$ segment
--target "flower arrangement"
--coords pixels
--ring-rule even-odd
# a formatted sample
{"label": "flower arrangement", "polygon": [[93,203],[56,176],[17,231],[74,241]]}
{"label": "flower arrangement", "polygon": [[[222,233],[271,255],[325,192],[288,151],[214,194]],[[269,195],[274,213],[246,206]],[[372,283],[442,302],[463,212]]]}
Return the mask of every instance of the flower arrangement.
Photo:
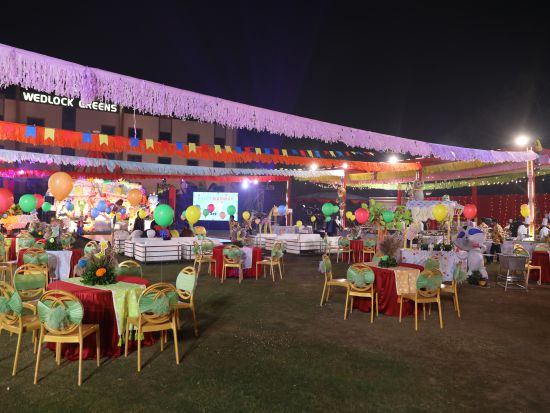
{"label": "flower arrangement", "polygon": [[379,243],[379,250],[383,255],[379,262],[379,267],[393,267],[397,266],[397,255],[402,242],[402,239],[396,234],[387,236]]}
{"label": "flower arrangement", "polygon": [[45,249],[51,251],[55,251],[62,250],[63,248],[60,241],[59,242],[56,238],[50,237],[51,238],[47,239],[45,246]]}
{"label": "flower arrangement", "polygon": [[[98,254],[91,255],[86,261],[84,270],[82,274],[82,283],[88,285],[106,285],[116,283],[115,274],[116,260],[112,251],[106,251],[104,255]],[[80,261],[78,265],[81,265]]]}
{"label": "flower arrangement", "polygon": [[386,256],[381,257],[380,261],[378,262],[378,266],[384,268],[396,267],[398,265],[397,260],[393,257],[389,257],[388,255],[384,255]]}

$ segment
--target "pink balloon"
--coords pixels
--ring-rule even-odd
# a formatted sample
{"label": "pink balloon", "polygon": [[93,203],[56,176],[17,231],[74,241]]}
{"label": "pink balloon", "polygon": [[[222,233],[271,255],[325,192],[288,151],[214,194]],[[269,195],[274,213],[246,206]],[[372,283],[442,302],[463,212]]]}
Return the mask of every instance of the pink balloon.
{"label": "pink balloon", "polygon": [[477,209],[476,205],[472,204],[467,204],[464,206],[463,215],[469,220],[470,220],[474,218],[477,214]]}
{"label": "pink balloon", "polygon": [[226,213],[222,211],[219,215],[222,220],[225,219],[226,215]]}
{"label": "pink balloon", "polygon": [[34,194],[35,197],[37,201],[36,209],[40,209],[44,202],[44,197],[42,195],[38,194]]}
{"label": "pink balloon", "polygon": [[355,212],[355,216],[358,223],[360,224],[364,224],[369,218],[369,211],[363,208],[358,208]]}
{"label": "pink balloon", "polygon": [[212,213],[215,209],[215,206],[213,204],[209,204],[207,207],[208,212]]}
{"label": "pink balloon", "polygon": [[0,188],[0,213],[3,213],[7,211],[14,203],[14,197],[13,193],[9,190],[4,188]]}

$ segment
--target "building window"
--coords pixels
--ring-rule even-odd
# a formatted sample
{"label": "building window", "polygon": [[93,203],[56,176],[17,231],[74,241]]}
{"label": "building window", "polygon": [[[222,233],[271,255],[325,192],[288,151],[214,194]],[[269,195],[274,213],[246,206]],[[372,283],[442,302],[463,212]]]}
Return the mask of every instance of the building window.
{"label": "building window", "polygon": [[112,135],[116,135],[116,130],[115,126],[105,125],[101,125],[101,133],[103,134]]}
{"label": "building window", "polygon": [[45,119],[41,118],[29,117],[27,117],[27,123],[28,125],[41,126],[45,126]]}
{"label": "building window", "polygon": [[187,137],[187,142],[189,143],[193,143],[197,145],[201,144],[200,143],[200,135],[196,134],[188,134]]}
{"label": "building window", "polygon": [[61,155],[70,156],[75,156],[75,149],[71,148],[69,148],[63,147],[65,148],[61,148]]}
{"label": "building window", "polygon": [[44,153],[44,149],[43,148],[31,147],[27,147],[26,150],[26,152],[39,153]]}
{"label": "building window", "polygon": [[225,162],[218,162],[214,161],[213,163],[213,167],[215,167],[224,168],[225,166]]}
{"label": "building window", "polygon": [[164,164],[168,165],[171,164],[171,158],[169,157],[158,157],[158,163],[160,164]]}
{"label": "building window", "polygon": [[129,127],[128,130],[128,137],[129,137],[133,138],[134,136],[138,138],[136,139],[142,139],[142,136],[143,132],[141,128],[136,128],[134,133],[134,129],[133,127]]}
{"label": "building window", "polygon": [[159,132],[159,136],[158,140],[159,142],[162,141],[169,142],[169,144],[172,140],[172,137],[170,132]]}
{"label": "building window", "polygon": [[187,165],[190,166],[198,166],[198,161],[196,160],[187,160]]}
{"label": "building window", "polygon": [[134,155],[128,154],[127,156],[127,160],[131,162],[142,162],[142,156],[140,155]]}
{"label": "building window", "polygon": [[63,107],[62,110],[62,129],[67,130],[72,130],[74,131],[76,127],[76,110],[72,107]]}
{"label": "building window", "polygon": [[225,146],[226,142],[225,138],[221,138],[217,137],[218,138],[214,138],[214,145],[216,145]]}

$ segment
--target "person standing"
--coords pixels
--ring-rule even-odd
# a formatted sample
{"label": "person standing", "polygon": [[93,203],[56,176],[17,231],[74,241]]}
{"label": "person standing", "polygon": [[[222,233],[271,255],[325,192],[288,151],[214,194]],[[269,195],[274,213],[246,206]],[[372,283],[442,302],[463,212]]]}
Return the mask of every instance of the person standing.
{"label": "person standing", "polygon": [[539,238],[540,240],[545,242],[550,234],[550,230],[548,227],[548,220],[549,219],[545,218],[542,220],[542,224],[540,229],[539,230]]}
{"label": "person standing", "polygon": [[504,241],[504,231],[502,227],[498,223],[495,219],[492,222],[492,243],[490,251],[491,256],[488,261],[493,262],[494,255],[496,255],[496,259],[498,262],[498,255],[495,254],[501,254],[501,246]]}
{"label": "person standing", "polygon": [[238,240],[238,233],[240,229],[239,223],[236,221],[233,215],[230,215],[229,226],[230,234],[230,238],[232,243],[236,243]]}
{"label": "person standing", "polygon": [[528,231],[528,227],[530,223],[530,219],[525,217],[525,221],[521,224],[519,226],[517,230],[517,238],[520,242],[529,236]]}

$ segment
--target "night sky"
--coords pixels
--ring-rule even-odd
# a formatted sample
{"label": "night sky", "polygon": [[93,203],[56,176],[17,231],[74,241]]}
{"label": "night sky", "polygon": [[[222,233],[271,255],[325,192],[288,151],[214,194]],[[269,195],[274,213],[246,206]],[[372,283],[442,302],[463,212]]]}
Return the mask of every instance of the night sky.
{"label": "night sky", "polygon": [[55,7],[49,2],[31,6],[23,2],[16,2],[20,7],[4,4],[0,29],[0,42],[80,63],[224,98],[322,120],[415,139],[465,146],[498,148],[508,145],[516,134],[522,131],[541,138],[548,146],[550,133],[550,13],[533,5],[516,2],[512,8],[499,3],[482,10],[476,3],[451,3],[389,2],[385,5],[351,8],[348,2],[316,1],[303,6],[281,1],[262,7],[254,2],[225,2],[221,7],[209,2],[148,2],[144,7],[130,2],[125,6],[113,1],[101,7],[93,2],[72,2],[63,7]]}

